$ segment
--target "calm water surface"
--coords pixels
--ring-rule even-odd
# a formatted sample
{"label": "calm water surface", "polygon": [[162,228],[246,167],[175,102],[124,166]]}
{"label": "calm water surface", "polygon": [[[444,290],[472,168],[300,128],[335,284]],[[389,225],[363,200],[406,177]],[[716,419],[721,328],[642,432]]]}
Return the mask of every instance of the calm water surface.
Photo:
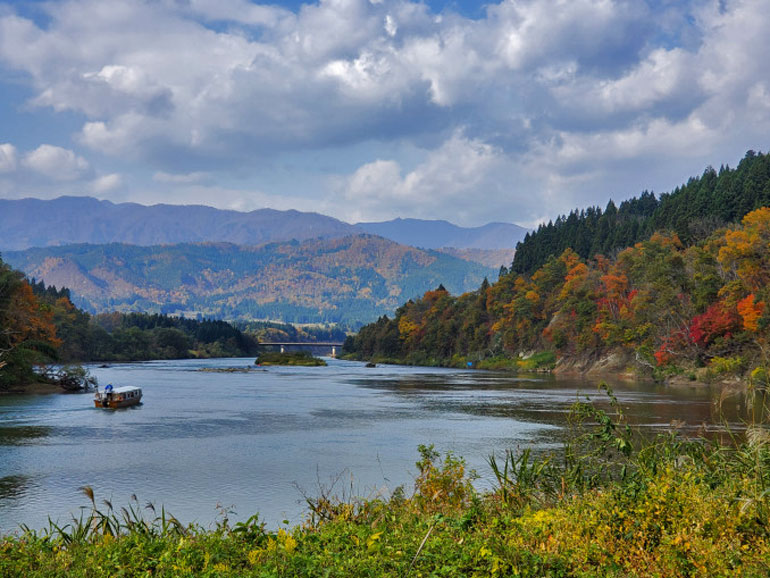
{"label": "calm water surface", "polygon": [[[245,519],[257,511],[270,527],[302,521],[305,510],[303,495],[317,496],[322,487],[367,496],[403,485],[412,489],[418,444],[435,444],[437,449],[461,455],[481,476],[480,485],[488,484],[491,474],[485,460],[491,453],[519,447],[558,448],[564,434],[566,412],[579,396],[597,397],[595,383],[519,377],[499,373],[385,366],[367,369],[360,363],[331,360],[326,368],[269,368],[248,373],[207,373],[202,368],[253,367],[253,358],[135,363],[90,368],[101,384],[140,385],[144,392],[143,405],[115,411],[95,409],[90,394],[0,397],[0,532],[16,531],[20,524],[42,529],[49,517],[64,523],[89,502],[77,488],[92,485],[98,500],[109,499],[117,507],[126,505],[135,493],[141,502],[164,506],[180,520],[209,526],[218,518],[217,505],[236,511],[231,519]],[[714,421],[713,392],[701,387],[670,389],[653,384],[612,384],[631,419],[644,427],[665,428],[674,420],[684,421],[691,430]]]}

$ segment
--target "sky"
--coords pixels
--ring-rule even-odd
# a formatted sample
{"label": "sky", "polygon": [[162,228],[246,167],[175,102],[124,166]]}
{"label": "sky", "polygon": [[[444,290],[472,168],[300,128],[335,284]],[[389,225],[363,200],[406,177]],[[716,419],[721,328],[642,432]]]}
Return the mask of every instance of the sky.
{"label": "sky", "polygon": [[471,1],[333,0],[260,3],[247,0],[71,0],[0,2],[0,198],[53,198],[63,195],[86,195],[117,202],[200,204],[239,210],[270,208],[321,212],[349,222],[386,220],[397,217],[444,219],[469,227],[500,220],[531,227],[577,208],[617,202],[645,191],[668,192],[709,166],[736,165],[748,150],[767,152],[770,130],[769,0],[508,0],[486,4]]}

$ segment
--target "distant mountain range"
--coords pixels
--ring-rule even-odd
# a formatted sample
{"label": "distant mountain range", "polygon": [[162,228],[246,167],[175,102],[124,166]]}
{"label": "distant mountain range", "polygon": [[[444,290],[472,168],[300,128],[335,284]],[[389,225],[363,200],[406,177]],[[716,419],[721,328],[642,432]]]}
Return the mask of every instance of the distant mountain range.
{"label": "distant mountain range", "polygon": [[443,247],[437,250],[437,251],[474,263],[499,270],[501,266],[510,267],[515,255],[515,249],[475,249],[471,248],[465,249],[459,249],[451,247]]}
{"label": "distant mountain range", "polygon": [[358,223],[356,226],[369,233],[381,236],[406,245],[430,249],[449,247],[460,249],[481,249],[486,250],[513,249],[518,241],[522,240],[528,230],[515,224],[497,222],[478,227],[464,228],[442,220],[398,219],[381,222]]}
{"label": "distant mountain range", "polygon": [[291,322],[342,322],[353,326],[368,321],[441,284],[456,294],[478,288],[484,277],[496,278],[499,268],[512,262],[514,246],[526,231],[514,224],[496,223],[468,229],[443,221],[400,219],[385,222],[350,224],[316,213],[264,209],[248,212],[221,210],[204,206],[117,204],[88,197],[62,197],[52,200],[0,200],[0,251],[7,262],[47,284],[70,288],[77,303],[92,311],[142,311],[233,319],[270,319]]}
{"label": "distant mountain range", "polygon": [[446,247],[488,250],[513,249],[527,231],[515,224],[491,223],[481,227],[463,228],[444,221],[404,219],[375,223],[350,224],[316,213],[262,209],[249,212],[222,210],[204,206],[117,204],[88,197],[61,197],[53,200],[26,199],[18,200],[0,200],[0,251],[5,251],[80,243],[100,244],[109,243],[124,243],[143,246],[184,243],[225,242],[241,245],[251,245],[296,240],[339,238],[362,233],[370,233],[410,246],[431,249]]}
{"label": "distant mountain range", "polygon": [[60,197],[53,200],[24,199],[20,200],[0,200],[0,250],[4,251],[79,243],[103,244],[116,242],[145,246],[165,244],[208,242],[227,242],[244,245],[257,245],[269,242],[342,237],[360,232],[353,226],[333,218],[314,213],[265,209],[249,212],[222,210],[204,206],[153,205],[147,206],[131,203],[116,204],[87,197]]}
{"label": "distant mountain range", "polygon": [[[356,326],[390,312],[399,304],[441,284],[455,294],[477,289],[485,276],[495,279],[498,271],[432,250],[421,250],[368,234],[361,234],[340,238],[314,239],[250,246],[216,243],[141,246],[113,243],[97,245],[81,244],[3,252],[4,261],[47,284],[70,288],[76,303],[94,312],[113,311],[140,311],[231,319],[272,319],[290,322],[337,322]],[[53,238],[47,231],[36,230],[37,238]]]}

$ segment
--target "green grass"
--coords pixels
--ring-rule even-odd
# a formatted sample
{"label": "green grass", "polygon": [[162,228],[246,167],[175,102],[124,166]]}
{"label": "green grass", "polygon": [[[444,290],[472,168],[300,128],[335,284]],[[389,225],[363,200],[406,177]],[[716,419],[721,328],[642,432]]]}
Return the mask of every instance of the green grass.
{"label": "green grass", "polygon": [[52,524],[47,530],[0,538],[0,576],[53,576],[260,576],[408,577],[475,576],[589,577],[770,576],[770,435],[761,423],[751,426],[744,436],[728,436],[725,443],[703,438],[687,439],[673,432],[645,440],[630,429],[611,391],[606,387],[611,409],[605,412],[588,403],[576,403],[569,417],[574,432],[562,453],[537,457],[527,450],[489,458],[497,486],[485,493],[475,491],[463,460],[449,454],[441,457],[430,447],[421,446],[414,491],[396,490],[390,499],[350,500],[327,494],[308,500],[307,522],[293,528],[268,530],[257,516],[232,526],[225,516],[213,530],[184,526],[162,511],[148,510],[149,522],[137,504],[118,513],[110,505],[100,510],[89,489],[91,512],[63,528]]}
{"label": "green grass", "polygon": [[255,364],[265,366],[277,365],[286,366],[327,366],[326,362],[319,358],[314,357],[309,353],[302,350],[297,352],[263,352],[256,359]]}

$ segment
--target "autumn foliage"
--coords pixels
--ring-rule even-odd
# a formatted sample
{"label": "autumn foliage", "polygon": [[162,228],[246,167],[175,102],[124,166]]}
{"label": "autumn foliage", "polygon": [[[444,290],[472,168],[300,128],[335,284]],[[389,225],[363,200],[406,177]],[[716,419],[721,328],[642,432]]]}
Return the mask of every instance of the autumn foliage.
{"label": "autumn foliage", "polygon": [[61,344],[61,340],[57,337],[51,308],[38,300],[31,287],[22,274],[10,268],[0,259],[0,391],[16,385],[23,384],[34,379],[32,368],[34,363],[57,357],[56,350]]}
{"label": "autumn foliage", "polygon": [[415,363],[463,365],[488,359],[513,358],[535,351],[554,350],[559,357],[596,356],[605,351],[621,349],[633,354],[644,365],[662,367],[674,364],[709,365],[711,360],[760,357],[768,337],[768,311],[765,305],[770,296],[770,207],[748,213],[740,224],[717,232],[700,242],[686,247],[675,233],[658,233],[618,253],[614,260],[601,255],[587,261],[569,248],[549,259],[531,275],[503,274],[495,284],[486,283],[478,290],[454,298],[441,288],[401,307],[393,320],[383,317],[375,324],[364,327],[349,348],[366,357],[385,357]]}
{"label": "autumn foliage", "polygon": [[764,311],[765,306],[765,302],[763,301],[756,302],[754,294],[751,294],[738,302],[737,306],[737,310],[743,321],[743,329],[752,332],[757,332],[759,328],[759,321]]}
{"label": "autumn foliage", "polygon": [[721,337],[729,339],[733,332],[740,329],[740,324],[737,312],[738,311],[721,301],[712,305],[702,314],[695,316],[690,325],[689,335],[692,341],[697,345],[702,347],[706,347],[713,342],[716,338]]}

